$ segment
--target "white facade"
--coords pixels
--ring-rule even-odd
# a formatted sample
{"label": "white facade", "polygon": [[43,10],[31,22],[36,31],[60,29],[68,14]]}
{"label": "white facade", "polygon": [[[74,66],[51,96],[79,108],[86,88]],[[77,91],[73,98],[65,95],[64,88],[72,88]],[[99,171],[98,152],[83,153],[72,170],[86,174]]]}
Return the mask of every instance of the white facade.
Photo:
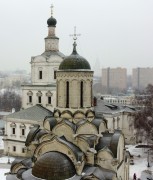
{"label": "white facade", "polygon": [[25,108],[31,107],[37,104],[40,104],[44,107],[50,110],[51,111],[53,111],[55,107],[56,103],[56,86],[51,85],[45,86],[38,86],[32,85],[34,86],[23,86],[22,89],[22,107],[27,107]]}
{"label": "white facade", "polygon": [[[24,150],[26,137],[30,130],[30,127],[34,124],[40,124],[42,127],[42,122],[46,115],[46,113],[49,109],[49,114],[54,111],[54,109],[56,106],[56,72],[58,69],[60,64],[63,60],[64,56],[59,50],[59,38],[55,34],[55,28],[56,24],[50,25],[48,23],[48,35],[45,39],[45,51],[40,55],[31,58],[31,84],[22,85],[22,110],[27,110],[25,115],[21,117],[22,111],[17,114],[10,116],[12,118],[6,117],[5,129],[4,146],[4,152],[5,154],[9,153],[15,156],[24,156]],[[32,108],[36,105],[40,105],[42,108],[40,109],[47,108],[42,111],[45,115],[40,118],[34,119],[33,117],[38,112],[34,112],[27,118],[28,113],[31,113]],[[20,127],[24,125],[24,129]]]}
{"label": "white facade", "polygon": [[4,119],[5,123],[5,127],[4,144],[4,153],[7,154],[9,153],[10,155],[15,156],[26,156],[26,154],[24,150],[25,146],[25,142],[28,134],[32,127],[33,129],[34,125],[40,125],[40,127],[43,127],[43,121],[46,116],[51,116],[52,114],[52,112],[40,105],[36,105],[29,108],[22,110],[18,112],[13,113],[7,116],[6,115]]}
{"label": "white facade", "polygon": [[[8,119],[6,124],[5,127],[7,133],[7,137],[5,134],[3,141],[4,141],[4,154],[8,154],[12,156],[26,156],[25,145],[25,141],[28,134],[30,130],[36,122],[31,120],[27,120],[23,119],[19,120],[18,121],[12,118]],[[42,127],[42,121],[38,122]]]}
{"label": "white facade", "polygon": [[23,85],[22,88],[22,108],[25,109],[29,107],[33,106],[37,104],[40,104],[50,110],[53,111],[56,106],[56,92],[55,94],[56,88],[56,71],[58,70],[59,66],[62,61],[64,57],[64,55],[60,52],[59,51],[59,40],[60,39],[55,36],[55,27],[49,26],[48,29],[48,35],[45,39],[45,52],[40,55],[31,58],[31,84],[29,85]]}
{"label": "white facade", "polygon": [[104,117],[107,121],[108,128],[110,132],[114,132],[115,128],[116,129],[122,130],[122,132],[124,135],[125,139],[125,143],[128,144],[135,144],[136,142],[136,138],[134,128],[134,116],[129,113],[125,113],[121,112],[119,113],[106,115],[105,113],[104,116]]}

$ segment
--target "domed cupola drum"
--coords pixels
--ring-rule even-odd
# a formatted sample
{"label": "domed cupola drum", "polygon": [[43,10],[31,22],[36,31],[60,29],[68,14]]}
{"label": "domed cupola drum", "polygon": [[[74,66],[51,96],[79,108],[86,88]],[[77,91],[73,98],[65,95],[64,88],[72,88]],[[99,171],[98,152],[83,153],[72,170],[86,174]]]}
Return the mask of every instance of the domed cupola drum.
{"label": "domed cupola drum", "polygon": [[80,109],[85,112],[87,110],[91,108],[92,108],[92,91],[93,71],[92,72],[91,69],[89,62],[83,57],[78,54],[76,48],[77,44],[76,43],[76,33],[74,33],[74,37],[73,50],[71,55],[64,58],[59,67],[59,69],[56,74],[57,76],[57,107],[63,109],[64,111],[64,108],[68,108],[75,112],[76,110]]}

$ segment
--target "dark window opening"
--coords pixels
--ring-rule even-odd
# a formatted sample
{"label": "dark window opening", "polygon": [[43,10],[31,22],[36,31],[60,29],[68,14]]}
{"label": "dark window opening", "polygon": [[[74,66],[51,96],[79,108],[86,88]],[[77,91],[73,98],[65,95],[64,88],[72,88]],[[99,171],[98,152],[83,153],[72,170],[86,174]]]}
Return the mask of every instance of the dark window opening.
{"label": "dark window opening", "polygon": [[25,153],[25,148],[22,148],[22,153]]}
{"label": "dark window opening", "polygon": [[80,107],[83,107],[83,81],[81,81],[80,94]]}
{"label": "dark window opening", "polygon": [[32,96],[29,96],[29,103],[32,103]]}
{"label": "dark window opening", "polygon": [[54,70],[54,79],[56,79],[56,70]]}
{"label": "dark window opening", "polygon": [[48,104],[51,104],[51,97],[48,97]]}
{"label": "dark window opening", "polygon": [[38,96],[38,103],[41,103],[41,96]]}
{"label": "dark window opening", "polygon": [[22,129],[22,134],[24,137],[25,133],[25,129]]}
{"label": "dark window opening", "polygon": [[66,82],[66,108],[69,108],[69,82]]}
{"label": "dark window opening", "polygon": [[15,128],[12,128],[12,134],[15,134]]}
{"label": "dark window opening", "polygon": [[42,71],[39,71],[39,79],[42,79]]}
{"label": "dark window opening", "polygon": [[16,149],[16,146],[13,146],[13,150],[15,153]]}

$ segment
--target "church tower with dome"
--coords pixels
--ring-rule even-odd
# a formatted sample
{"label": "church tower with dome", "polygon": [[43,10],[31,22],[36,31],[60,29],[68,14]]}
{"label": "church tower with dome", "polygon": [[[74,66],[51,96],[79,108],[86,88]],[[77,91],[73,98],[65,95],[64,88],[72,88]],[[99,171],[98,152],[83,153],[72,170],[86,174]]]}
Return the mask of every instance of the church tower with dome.
{"label": "church tower with dome", "polygon": [[25,142],[27,154],[27,159],[17,159],[12,163],[9,175],[8,174],[6,180],[13,180],[17,179],[28,180],[100,180],[129,180],[129,163],[125,148],[124,137],[120,130],[116,130],[112,133],[110,133],[107,127],[107,121],[102,117],[97,117],[94,112],[92,101],[92,88],[93,72],[88,61],[77,53],[76,45],[76,38],[74,38],[73,51],[71,55],[64,58],[64,60],[60,63],[59,68],[56,73],[57,101],[57,106],[54,110],[53,114],[44,118],[43,123],[43,128],[36,124],[30,131]]}
{"label": "church tower with dome", "polygon": [[[76,48],[77,44],[76,43],[76,37],[74,37],[74,41],[72,54],[71,55],[64,58],[59,67],[59,69],[56,74],[57,78],[56,85],[57,83],[57,111],[64,116],[65,112],[68,112],[66,113],[66,117],[73,118],[71,117],[72,113],[74,115],[75,113],[75,119],[79,118],[83,118],[88,115],[87,114],[91,116],[93,108],[92,97],[92,91],[93,75],[93,71],[91,71],[91,68],[89,62],[83,57],[78,54]],[[74,36],[76,36],[76,33],[74,33]]]}
{"label": "church tower with dome", "polygon": [[63,60],[64,56],[59,50],[59,39],[56,35],[56,26],[57,22],[55,18],[53,16],[53,6],[51,6],[51,17],[47,20],[48,30],[48,35],[45,39],[45,50],[41,55],[35,56],[31,58],[31,83],[29,84],[22,85],[22,109],[25,109],[33,106],[37,104],[39,104],[48,109],[52,111],[56,105],[56,72],[58,69],[60,64]]}

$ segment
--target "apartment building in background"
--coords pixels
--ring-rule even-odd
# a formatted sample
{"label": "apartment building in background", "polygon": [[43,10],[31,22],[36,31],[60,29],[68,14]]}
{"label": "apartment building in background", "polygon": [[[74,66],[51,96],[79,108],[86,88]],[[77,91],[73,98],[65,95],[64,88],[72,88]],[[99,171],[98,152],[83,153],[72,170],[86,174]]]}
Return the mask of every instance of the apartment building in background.
{"label": "apartment building in background", "polygon": [[102,81],[103,93],[107,93],[108,94],[113,93],[117,93],[122,92],[127,89],[127,70],[128,69],[119,67],[117,68],[113,68],[107,67],[109,68],[102,68]]}
{"label": "apartment building in background", "polygon": [[153,69],[152,67],[148,67],[144,68],[146,67],[141,68],[140,67],[132,69],[132,85],[133,89],[142,90],[144,90],[147,86],[149,84],[153,84]]}

